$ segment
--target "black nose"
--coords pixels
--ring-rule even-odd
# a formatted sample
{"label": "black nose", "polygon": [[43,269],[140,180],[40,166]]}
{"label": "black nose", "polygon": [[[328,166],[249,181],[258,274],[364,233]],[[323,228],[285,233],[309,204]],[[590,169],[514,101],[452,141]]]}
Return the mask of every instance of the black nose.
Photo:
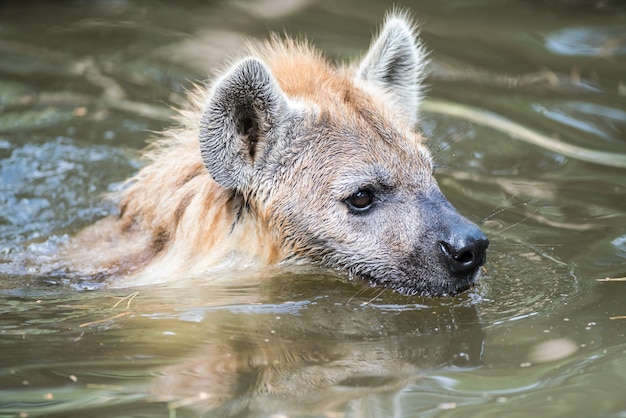
{"label": "black nose", "polygon": [[466,275],[474,272],[485,263],[486,252],[489,242],[485,235],[473,224],[469,224],[452,231],[451,236],[446,240],[439,241],[439,249],[443,256],[451,272],[458,275]]}

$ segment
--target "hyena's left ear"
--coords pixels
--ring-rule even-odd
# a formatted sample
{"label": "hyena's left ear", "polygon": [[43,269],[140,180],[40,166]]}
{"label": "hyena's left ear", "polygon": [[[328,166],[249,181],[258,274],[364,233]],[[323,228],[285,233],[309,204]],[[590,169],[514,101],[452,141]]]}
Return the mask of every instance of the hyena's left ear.
{"label": "hyena's left ear", "polygon": [[422,98],[423,88],[422,82],[426,76],[427,53],[417,36],[416,27],[408,17],[401,13],[393,13],[388,15],[378,37],[373,40],[369,50],[358,67],[357,78],[385,91],[395,107],[411,123],[416,123],[418,107]]}
{"label": "hyena's left ear", "polygon": [[200,150],[204,163],[214,180],[223,187],[241,190],[246,189],[251,183],[254,171],[265,163],[272,151],[278,148],[285,135],[286,127],[295,114],[284,93],[265,64],[255,58],[249,58],[238,63],[216,83],[208,100],[200,121]]}

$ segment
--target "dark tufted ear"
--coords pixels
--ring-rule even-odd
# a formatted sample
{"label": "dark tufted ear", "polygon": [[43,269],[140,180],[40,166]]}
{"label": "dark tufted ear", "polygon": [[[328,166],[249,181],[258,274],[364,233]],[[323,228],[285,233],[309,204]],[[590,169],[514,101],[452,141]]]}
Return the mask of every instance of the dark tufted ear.
{"label": "dark tufted ear", "polygon": [[204,162],[214,180],[224,187],[229,188],[243,189],[250,184],[255,167],[262,165],[271,148],[284,136],[284,128],[292,112],[288,100],[266,66],[260,60],[249,58],[238,63],[216,83],[208,100],[201,119],[200,132],[200,142],[201,154]]}
{"label": "dark tufted ear", "polygon": [[412,123],[417,122],[417,113],[422,94],[423,86],[422,82],[426,76],[427,53],[417,36],[415,26],[407,16],[401,13],[392,13],[386,18],[379,35],[373,40],[369,50],[358,67],[356,78],[381,89],[386,92],[398,111],[402,114]]}

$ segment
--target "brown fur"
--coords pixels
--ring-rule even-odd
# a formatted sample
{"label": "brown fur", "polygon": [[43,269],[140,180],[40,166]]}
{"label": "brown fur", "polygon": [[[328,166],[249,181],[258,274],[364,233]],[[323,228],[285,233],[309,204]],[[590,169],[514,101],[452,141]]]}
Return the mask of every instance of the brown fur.
{"label": "brown fur", "polygon": [[[217,185],[209,175],[200,156],[197,133],[204,97],[208,94],[206,88],[198,87],[190,96],[190,107],[179,112],[177,128],[168,130],[150,146],[145,155],[148,164],[134,177],[128,181],[129,186],[119,196],[121,210],[117,219],[108,218],[82,232],[74,246],[76,253],[90,241],[89,255],[82,255],[91,260],[95,252],[102,267],[114,269],[116,273],[125,275],[162,261],[154,270],[162,272],[162,264],[186,266],[168,272],[173,275],[198,269],[190,267],[203,262],[198,259],[219,252],[210,262],[200,268],[207,268],[246,242],[251,242],[250,260],[263,265],[274,264],[282,258],[280,246],[264,226],[262,218],[242,225],[236,225],[242,218],[239,211],[248,211],[241,197]],[[282,40],[275,36],[268,43],[251,48],[250,55],[257,56],[268,63],[281,87],[289,96],[314,102],[324,111],[320,116],[320,125],[333,121],[329,115],[347,113],[347,118],[372,120],[376,116],[367,114],[373,98],[365,95],[354,86],[346,69],[336,69],[317,51],[305,42],[299,43],[290,39]],[[129,241],[136,241],[133,253],[123,258],[109,247],[120,246],[122,251]],[[238,234],[248,236],[236,243],[232,233],[236,226],[243,231]],[[105,254],[93,249],[93,243],[104,239]]]}

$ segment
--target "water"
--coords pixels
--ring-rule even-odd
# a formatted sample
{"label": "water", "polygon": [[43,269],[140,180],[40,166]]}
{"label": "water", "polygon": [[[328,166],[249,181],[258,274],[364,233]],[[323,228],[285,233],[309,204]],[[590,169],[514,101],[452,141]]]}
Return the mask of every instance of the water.
{"label": "water", "polygon": [[423,37],[432,51],[433,71],[422,124],[441,167],[436,175],[445,194],[462,213],[479,223],[491,239],[485,278],[478,288],[450,300],[410,298],[361,286],[336,275],[314,270],[278,271],[271,278],[239,273],[148,287],[109,289],[92,283],[93,290],[78,290],[62,270],[51,274],[24,260],[35,257],[44,266],[69,236],[112,210],[101,198],[140,167],[140,152],[150,132],[169,126],[170,105],[182,102],[185,89],[206,77],[249,38],[263,38],[269,29],[307,35],[333,58],[355,57],[367,47],[371,34],[389,5],[378,2],[264,2],[2,2],[0,14],[0,417],[145,416],[469,417],[626,417],[626,306],[626,282],[613,280],[626,277],[626,35],[626,8],[620,1],[419,1],[403,3],[421,20]]}

